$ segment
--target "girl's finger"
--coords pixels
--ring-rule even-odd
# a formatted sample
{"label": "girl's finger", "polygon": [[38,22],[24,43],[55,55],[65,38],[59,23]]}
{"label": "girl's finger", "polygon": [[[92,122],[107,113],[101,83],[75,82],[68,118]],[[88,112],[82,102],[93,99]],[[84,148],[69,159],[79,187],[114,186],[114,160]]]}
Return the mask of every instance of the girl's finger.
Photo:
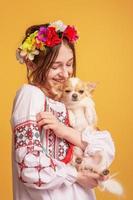
{"label": "girl's finger", "polygon": [[41,112],[36,115],[36,120],[39,121],[40,121],[40,120],[45,118],[45,113],[43,112]]}
{"label": "girl's finger", "polygon": [[43,119],[39,121],[38,120],[38,125],[41,126],[45,126],[47,124],[53,124],[55,122],[51,119]]}
{"label": "girl's finger", "polygon": [[43,113],[41,114],[40,112],[38,115],[37,113],[36,120],[39,121],[40,121],[44,119],[55,119],[54,115],[52,113],[52,115],[47,113]]}
{"label": "girl's finger", "polygon": [[52,112],[41,112],[40,115],[42,117],[50,116],[54,116]]}
{"label": "girl's finger", "polygon": [[39,121],[40,120],[40,116],[39,112],[36,116],[36,120]]}
{"label": "girl's finger", "polygon": [[42,127],[46,130],[49,129],[53,129],[53,125],[51,124],[47,124],[49,125],[45,125]]}

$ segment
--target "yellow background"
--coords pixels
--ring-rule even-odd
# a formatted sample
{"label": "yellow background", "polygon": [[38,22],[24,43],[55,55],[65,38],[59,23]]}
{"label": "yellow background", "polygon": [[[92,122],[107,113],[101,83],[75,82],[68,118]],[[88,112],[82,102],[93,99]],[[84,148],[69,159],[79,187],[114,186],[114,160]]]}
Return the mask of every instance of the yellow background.
{"label": "yellow background", "polygon": [[[107,129],[111,132],[115,142],[116,150],[116,158],[111,167],[112,172],[119,172],[117,178],[122,183],[125,190],[125,195],[122,199],[132,200],[133,198],[132,180],[133,152],[132,148],[133,144],[133,139],[132,135],[133,131],[133,118],[132,114],[133,110],[133,83],[132,79],[133,69],[133,61],[132,57],[133,51],[133,2],[128,0],[73,0],[48,0],[50,1],[42,0],[37,1],[33,0],[14,1],[5,0],[1,2],[0,9],[0,59],[1,63],[0,72],[0,200],[12,200],[11,164],[11,131],[9,122],[12,104],[13,99],[15,95],[15,91],[26,81],[25,76],[25,67],[17,62],[15,58],[15,51],[24,34],[25,29],[32,24],[41,23],[58,20],[59,19],[63,20],[66,24],[74,24],[78,29],[80,35],[80,39],[76,45],[77,53],[78,76],[85,80],[95,81],[99,82],[94,95],[97,111],[99,118],[99,127],[102,129]],[[118,199],[116,196],[97,191],[98,200],[113,200]]]}

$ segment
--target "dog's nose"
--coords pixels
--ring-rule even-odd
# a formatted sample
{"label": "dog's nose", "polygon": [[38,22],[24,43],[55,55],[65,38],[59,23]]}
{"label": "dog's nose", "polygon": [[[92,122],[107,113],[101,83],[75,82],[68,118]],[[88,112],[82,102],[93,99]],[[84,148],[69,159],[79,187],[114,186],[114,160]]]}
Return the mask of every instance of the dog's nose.
{"label": "dog's nose", "polygon": [[76,100],[78,96],[75,92],[73,95],[72,93],[72,97],[75,101]]}

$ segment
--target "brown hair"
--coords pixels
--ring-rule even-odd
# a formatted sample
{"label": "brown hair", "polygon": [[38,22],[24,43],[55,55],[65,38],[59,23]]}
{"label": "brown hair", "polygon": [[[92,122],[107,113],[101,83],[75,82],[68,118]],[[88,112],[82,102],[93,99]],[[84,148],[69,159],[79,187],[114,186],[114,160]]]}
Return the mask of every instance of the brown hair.
{"label": "brown hair", "polygon": [[[27,64],[27,75],[28,83],[43,86],[46,80],[46,76],[53,63],[56,59],[58,55],[61,45],[61,43],[53,47],[46,47],[46,51],[41,51],[38,53],[40,54],[35,56],[33,61],[27,60],[24,62]],[[74,44],[69,42],[67,39],[68,38],[63,38],[63,44],[67,45],[72,51],[73,53],[73,76],[77,75],[76,74],[76,57]],[[46,27],[50,24],[43,24],[39,25],[35,25],[30,27],[26,30],[25,37],[22,43],[25,41],[28,36],[37,30],[42,26]],[[31,68],[29,67],[28,66],[32,66]]]}

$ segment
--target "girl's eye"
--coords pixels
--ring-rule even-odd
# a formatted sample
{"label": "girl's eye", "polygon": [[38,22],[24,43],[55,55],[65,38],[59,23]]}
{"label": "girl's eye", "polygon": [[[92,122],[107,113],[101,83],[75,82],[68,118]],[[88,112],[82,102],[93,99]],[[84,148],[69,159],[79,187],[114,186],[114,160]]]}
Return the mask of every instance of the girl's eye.
{"label": "girl's eye", "polygon": [[73,65],[73,63],[68,63],[67,65],[68,67]]}
{"label": "girl's eye", "polygon": [[84,93],[84,90],[79,90],[79,93],[82,94]]}
{"label": "girl's eye", "polygon": [[62,65],[61,63],[57,65],[53,65],[51,68],[53,69],[57,69],[63,66]]}
{"label": "girl's eye", "polygon": [[50,68],[55,69],[59,68],[57,67],[59,66],[53,66]]}
{"label": "girl's eye", "polygon": [[70,93],[72,91],[68,90],[65,90],[66,93]]}

